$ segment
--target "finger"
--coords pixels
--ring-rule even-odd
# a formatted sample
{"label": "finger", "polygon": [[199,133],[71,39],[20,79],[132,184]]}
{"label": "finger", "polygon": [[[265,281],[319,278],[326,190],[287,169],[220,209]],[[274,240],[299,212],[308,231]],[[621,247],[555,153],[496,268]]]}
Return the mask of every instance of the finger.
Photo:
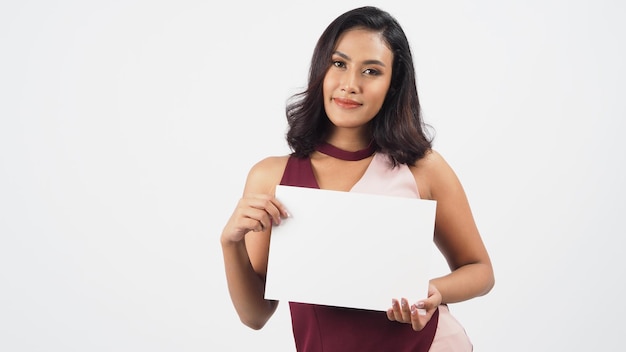
{"label": "finger", "polygon": [[426,310],[421,309],[416,306],[418,305],[413,305],[411,309],[411,323],[413,330],[417,331],[421,331],[430,319],[433,313],[428,314]]}
{"label": "finger", "polygon": [[423,300],[420,301],[416,303],[416,307],[418,308],[418,312],[429,312],[433,310],[438,307],[438,299],[430,297],[430,298]]}
{"label": "finger", "polygon": [[277,225],[281,223],[282,219],[287,217],[288,213],[283,205],[279,201],[272,197],[268,195],[251,195],[248,204],[250,207],[265,211],[268,215],[271,220],[272,224]]}
{"label": "finger", "polygon": [[425,316],[430,309],[431,311],[433,307],[433,303],[431,301],[430,303],[428,299],[427,300],[423,300],[416,303],[415,305],[418,315]]}
{"label": "finger", "polygon": [[272,198],[272,200],[274,204],[279,211],[279,219],[282,218],[288,218],[290,215],[287,209],[278,199],[274,198]]}
{"label": "finger", "polygon": [[387,316],[390,321],[395,321],[395,317],[394,313],[393,308],[391,308],[386,311]]}
{"label": "finger", "polygon": [[418,301],[417,304],[418,308],[430,311],[435,309],[441,304],[442,298],[440,293],[434,285],[430,284],[428,292],[428,296],[426,299]]}
{"label": "finger", "polygon": [[272,221],[270,215],[265,211],[260,209],[252,208],[242,208],[240,211],[240,226],[248,230],[258,232],[263,231],[270,228]]}
{"label": "finger", "polygon": [[402,315],[400,303],[397,299],[392,299],[392,306],[393,316],[393,320],[396,321],[402,322]]}
{"label": "finger", "polygon": [[405,322],[411,322],[411,310],[409,306],[408,300],[406,298],[402,298],[401,301],[401,309],[402,321]]}

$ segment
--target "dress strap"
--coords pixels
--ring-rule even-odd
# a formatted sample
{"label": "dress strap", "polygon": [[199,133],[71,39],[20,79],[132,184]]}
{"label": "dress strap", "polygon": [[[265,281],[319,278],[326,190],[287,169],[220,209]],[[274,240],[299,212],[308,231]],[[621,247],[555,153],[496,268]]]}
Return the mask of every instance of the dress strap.
{"label": "dress strap", "polygon": [[320,188],[314,174],[310,159],[308,157],[304,158],[298,158],[292,155],[289,158],[280,183],[281,185],[314,188]]}

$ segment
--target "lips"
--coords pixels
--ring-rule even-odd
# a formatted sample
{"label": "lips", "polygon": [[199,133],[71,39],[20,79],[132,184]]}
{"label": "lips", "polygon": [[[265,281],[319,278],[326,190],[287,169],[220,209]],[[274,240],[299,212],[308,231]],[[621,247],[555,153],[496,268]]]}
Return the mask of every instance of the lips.
{"label": "lips", "polygon": [[356,101],[350,99],[342,98],[335,97],[334,99],[333,97],[334,102],[339,106],[343,108],[348,108],[348,109],[360,107],[362,104]]}

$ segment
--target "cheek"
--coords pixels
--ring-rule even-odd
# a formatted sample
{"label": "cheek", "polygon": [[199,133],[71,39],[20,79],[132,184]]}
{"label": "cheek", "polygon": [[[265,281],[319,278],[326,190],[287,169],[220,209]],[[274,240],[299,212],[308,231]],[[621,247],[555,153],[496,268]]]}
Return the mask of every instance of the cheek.
{"label": "cheek", "polygon": [[389,86],[381,86],[373,92],[372,92],[376,99],[379,103],[381,106],[384,101],[388,92]]}
{"label": "cheek", "polygon": [[327,75],[324,80],[322,85],[323,95],[325,101],[329,101],[331,98],[334,92],[335,88],[334,82],[331,77],[330,79]]}
{"label": "cheek", "polygon": [[328,83],[327,79],[324,79],[322,88],[324,100],[325,100],[329,99],[329,96],[330,92]]}

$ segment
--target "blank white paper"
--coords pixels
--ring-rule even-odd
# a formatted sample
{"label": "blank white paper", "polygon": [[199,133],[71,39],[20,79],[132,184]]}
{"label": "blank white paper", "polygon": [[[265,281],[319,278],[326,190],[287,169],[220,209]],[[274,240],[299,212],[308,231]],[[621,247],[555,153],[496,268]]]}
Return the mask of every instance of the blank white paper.
{"label": "blank white paper", "polygon": [[267,272],[265,298],[269,299],[383,311],[390,307],[392,298],[406,298],[412,303],[427,297],[429,265],[434,248],[433,239],[436,201],[428,200],[316,189],[279,185],[276,190],[276,198],[283,203],[291,216],[272,229]]}

